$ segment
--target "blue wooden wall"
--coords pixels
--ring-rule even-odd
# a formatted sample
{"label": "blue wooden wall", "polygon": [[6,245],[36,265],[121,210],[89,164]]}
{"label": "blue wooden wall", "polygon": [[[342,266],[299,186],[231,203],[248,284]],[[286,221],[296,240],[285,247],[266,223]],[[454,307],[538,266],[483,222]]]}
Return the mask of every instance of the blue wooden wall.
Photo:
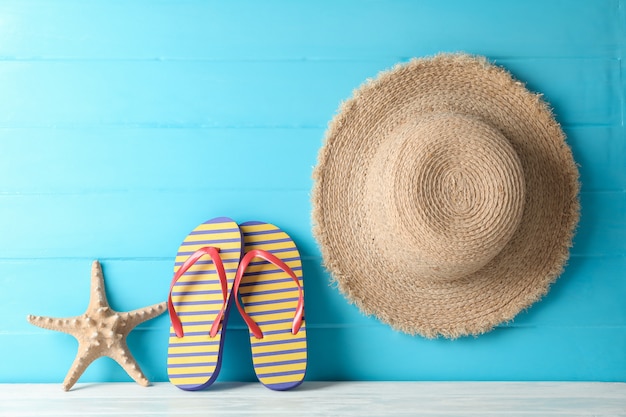
{"label": "blue wooden wall", "polygon": [[[1,0],[0,15],[0,382],[62,382],[78,346],[71,336],[33,327],[24,320],[27,314],[66,316],[81,314],[87,306],[91,260],[102,260],[111,306],[122,312],[166,299],[175,253],[184,236],[200,222],[224,214],[241,222],[256,219],[276,223],[294,237],[304,256],[310,380],[626,380],[626,65],[626,0],[395,0],[261,1],[149,0]],[[512,322],[476,339],[432,340],[404,335],[360,314],[330,285],[311,231],[311,174],[326,126],[342,100],[367,78],[397,62],[442,51],[461,51],[485,55],[506,68],[552,104],[580,166],[582,186],[582,216],[568,268],[546,298]],[[167,381],[165,363],[169,320],[164,315],[137,328],[129,338],[130,346],[150,380]],[[254,380],[244,321],[237,316],[230,321],[221,380]],[[128,376],[110,359],[98,359],[80,381],[128,381]]]}

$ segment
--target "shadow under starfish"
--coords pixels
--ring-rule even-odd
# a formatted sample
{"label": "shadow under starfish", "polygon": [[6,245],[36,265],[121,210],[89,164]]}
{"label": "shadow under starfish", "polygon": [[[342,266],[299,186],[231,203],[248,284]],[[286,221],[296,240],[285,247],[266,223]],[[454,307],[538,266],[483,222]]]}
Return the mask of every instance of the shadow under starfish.
{"label": "shadow under starfish", "polygon": [[91,275],[91,291],[89,305],[85,313],[79,316],[64,318],[56,318],[28,315],[27,319],[31,324],[47,329],[67,333],[75,337],[79,341],[78,353],[63,383],[63,390],[68,391],[92,362],[99,357],[108,356],[120,364],[130,377],[143,387],[150,384],[129,349],[126,340],[127,336],[136,326],[161,314],[166,310],[166,302],[156,304],[128,312],[116,312],[110,308],[106,295],[102,270],[99,261],[93,261]]}

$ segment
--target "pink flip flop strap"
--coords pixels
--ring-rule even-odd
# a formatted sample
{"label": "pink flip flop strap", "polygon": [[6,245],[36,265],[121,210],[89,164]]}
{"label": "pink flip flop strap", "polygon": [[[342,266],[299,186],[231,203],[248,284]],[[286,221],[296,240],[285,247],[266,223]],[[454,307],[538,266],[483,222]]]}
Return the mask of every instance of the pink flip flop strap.
{"label": "pink flip flop strap", "polygon": [[219,329],[227,304],[228,295],[227,284],[227,280],[223,264],[219,254],[220,249],[216,247],[202,247],[189,256],[176,272],[171,283],[168,299],[168,309],[171,323],[177,337],[181,339],[184,335],[181,321],[175,310],[172,299],[172,291],[179,278],[204,255],[208,255],[211,257],[221,284],[223,297],[223,304],[221,309],[212,325],[210,332],[210,337],[215,337]]}
{"label": "pink flip flop strap", "polygon": [[247,252],[241,260],[236,275],[233,290],[237,307],[244,320],[256,338],[259,339],[263,338],[263,334],[261,330],[254,320],[245,312],[239,301],[239,287],[245,271],[247,267],[253,258],[257,257],[269,262],[280,268],[290,276],[297,285],[299,293],[298,303],[292,325],[292,334],[297,334],[302,324],[303,316],[303,307],[304,301],[302,288],[298,279],[293,270],[280,259],[271,253],[260,249],[254,249]]}

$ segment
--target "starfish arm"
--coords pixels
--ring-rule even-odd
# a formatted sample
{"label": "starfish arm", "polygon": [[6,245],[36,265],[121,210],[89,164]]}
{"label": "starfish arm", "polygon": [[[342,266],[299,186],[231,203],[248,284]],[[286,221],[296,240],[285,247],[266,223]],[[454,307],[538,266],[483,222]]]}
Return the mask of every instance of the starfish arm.
{"label": "starfish arm", "polygon": [[106,294],[104,283],[104,279],[102,269],[100,264],[98,260],[92,262],[91,279],[91,290],[88,311],[95,311],[99,308],[108,308],[109,306]]}
{"label": "starfish arm", "polygon": [[126,328],[128,332],[133,329],[138,325],[142,323],[158,316],[165,312],[167,308],[167,302],[161,302],[153,305],[131,311],[129,312],[123,313],[126,323]]}
{"label": "starfish arm", "polygon": [[130,351],[124,338],[121,338],[114,348],[109,351],[107,355],[116,361],[134,381],[143,386],[149,386],[150,382],[146,377],[140,368],[136,360]]}
{"label": "starfish arm", "polygon": [[82,318],[82,316],[71,317],[67,318],[55,318],[43,316],[27,315],[27,321],[31,324],[45,329],[57,331],[69,334],[75,336],[77,331],[76,327]]}
{"label": "starfish arm", "polygon": [[98,350],[94,350],[91,346],[87,345],[79,344],[79,349],[76,357],[70,369],[67,374],[63,383],[64,392],[70,390],[90,364],[96,359],[102,355]]}

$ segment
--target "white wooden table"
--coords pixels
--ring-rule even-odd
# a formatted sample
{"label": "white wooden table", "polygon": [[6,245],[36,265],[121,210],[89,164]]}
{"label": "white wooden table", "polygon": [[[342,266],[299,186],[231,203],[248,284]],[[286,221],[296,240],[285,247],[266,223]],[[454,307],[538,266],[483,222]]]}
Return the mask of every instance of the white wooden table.
{"label": "white wooden table", "polygon": [[236,416],[396,416],[583,416],[626,416],[626,383],[499,383],[467,382],[459,383],[437,382],[306,382],[294,391],[274,392],[257,383],[217,383],[206,390],[197,392],[184,392],[167,383],[159,383],[147,388],[130,383],[78,384],[69,392],[62,391],[61,384],[0,384],[0,416]]}

